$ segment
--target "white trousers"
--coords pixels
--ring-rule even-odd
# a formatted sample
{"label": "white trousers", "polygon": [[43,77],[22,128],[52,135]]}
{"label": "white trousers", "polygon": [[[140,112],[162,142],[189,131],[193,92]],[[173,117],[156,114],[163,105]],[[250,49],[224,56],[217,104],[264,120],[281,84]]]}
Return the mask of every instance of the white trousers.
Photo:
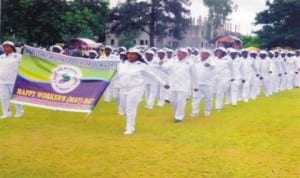
{"label": "white trousers", "polygon": [[199,87],[199,91],[195,92],[193,92],[192,105],[192,114],[198,115],[199,113],[200,103],[202,98],[204,98],[205,102],[205,113],[211,113],[212,108],[213,104],[213,97],[212,86],[206,85],[200,85]]}
{"label": "white trousers", "polygon": [[128,90],[124,89],[121,89],[120,94],[120,105],[122,112],[123,110],[126,116],[126,131],[134,131],[135,129],[135,124],[138,106],[142,98],[143,92],[143,88],[139,87],[135,88],[132,88]]}
{"label": "white trousers", "polygon": [[225,92],[227,92],[229,88],[229,80],[224,78],[225,79],[220,78],[222,79],[217,79],[216,82],[216,109],[218,110],[223,108],[224,104],[224,98]]}
{"label": "white trousers", "polygon": [[145,90],[146,106],[147,108],[152,109],[154,106],[156,97],[157,97],[159,86],[157,85],[150,84],[146,84],[145,86]]}
{"label": "white trousers", "polygon": [[[10,107],[10,98],[12,95],[14,85],[12,84],[0,84],[0,97],[2,108],[2,114],[5,115],[9,115],[11,114]],[[16,112],[17,114],[21,114],[23,111],[23,106],[19,104],[15,104]]]}
{"label": "white trousers", "polygon": [[236,105],[237,105],[239,94],[239,89],[241,84],[241,80],[239,79],[237,79],[231,82],[230,83],[230,92],[229,90],[230,95],[228,96],[230,96],[229,100],[231,104],[235,106]]}
{"label": "white trousers", "polygon": [[243,101],[247,102],[249,100],[250,96],[250,90],[251,82],[251,78],[249,78],[245,79],[245,82],[241,84],[242,86],[242,95]]}
{"label": "white trousers", "polygon": [[185,111],[185,107],[187,98],[187,92],[177,91],[170,91],[170,101],[173,107],[175,118],[177,120],[183,120]]}

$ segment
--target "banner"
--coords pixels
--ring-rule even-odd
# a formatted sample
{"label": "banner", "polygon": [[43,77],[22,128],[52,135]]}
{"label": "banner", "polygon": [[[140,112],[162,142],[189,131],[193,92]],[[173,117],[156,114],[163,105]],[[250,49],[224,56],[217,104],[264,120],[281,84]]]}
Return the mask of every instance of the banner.
{"label": "banner", "polygon": [[59,110],[79,112],[91,112],[109,84],[116,71],[119,61],[102,61],[82,58],[63,55],[35,48],[27,46],[25,46],[23,50],[23,55],[16,81],[13,91],[12,102],[21,104],[50,109]]}

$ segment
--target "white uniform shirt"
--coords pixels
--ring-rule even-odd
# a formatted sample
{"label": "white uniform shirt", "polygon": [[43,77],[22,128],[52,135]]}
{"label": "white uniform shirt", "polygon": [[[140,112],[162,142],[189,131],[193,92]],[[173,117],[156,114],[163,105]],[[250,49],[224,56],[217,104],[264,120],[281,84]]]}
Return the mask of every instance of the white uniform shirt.
{"label": "white uniform shirt", "polygon": [[252,76],[254,71],[253,66],[253,60],[248,57],[249,58],[244,59],[246,58],[240,58],[241,65],[241,69],[240,72],[241,70],[242,79],[247,80],[247,79],[249,80]]}
{"label": "white uniform shirt", "polygon": [[230,66],[230,62],[231,62],[228,58],[227,60],[227,56],[226,56],[221,59],[220,59],[216,57],[215,56],[213,60],[215,64],[215,78],[218,79],[223,79],[230,80],[230,79],[232,76],[232,72]]}
{"label": "white uniform shirt", "polygon": [[259,74],[262,76],[267,76],[269,74],[270,68],[270,60],[267,56],[265,59],[261,59],[260,57],[259,61],[260,59]]}
{"label": "white uniform shirt", "polygon": [[129,91],[133,88],[139,89],[143,92],[145,79],[146,75],[149,76],[154,77],[152,78],[156,80],[161,84],[166,86],[166,82],[165,82],[158,76],[153,72],[150,69],[146,64],[139,61],[134,62],[132,63],[126,60],[123,64],[118,66],[117,73],[120,81],[120,85],[121,89],[127,90]]}
{"label": "white uniform shirt", "polygon": [[208,59],[204,61],[198,60],[195,63],[196,70],[197,76],[197,81],[196,85],[199,85],[194,87],[198,88],[197,87],[200,85],[203,85],[212,86],[212,85],[214,78],[214,64],[211,60],[211,58],[208,58]]}
{"label": "white uniform shirt", "polygon": [[231,61],[230,66],[231,64],[231,75],[232,79],[238,80],[242,78],[241,69],[241,61],[237,56],[237,58],[233,60],[234,59],[230,59]]}
{"label": "white uniform shirt", "polygon": [[168,74],[168,79],[170,87],[170,91],[176,91],[187,92],[188,94],[190,87],[190,81],[196,82],[197,80],[196,75],[197,77],[195,65],[190,61],[188,61],[188,58],[186,58],[182,60],[175,60],[174,62],[170,62],[164,63],[161,65],[162,69],[166,71]]}
{"label": "white uniform shirt", "polygon": [[14,84],[16,79],[19,67],[20,61],[21,63],[21,55],[13,52],[8,55],[4,54],[0,55],[0,84]]}

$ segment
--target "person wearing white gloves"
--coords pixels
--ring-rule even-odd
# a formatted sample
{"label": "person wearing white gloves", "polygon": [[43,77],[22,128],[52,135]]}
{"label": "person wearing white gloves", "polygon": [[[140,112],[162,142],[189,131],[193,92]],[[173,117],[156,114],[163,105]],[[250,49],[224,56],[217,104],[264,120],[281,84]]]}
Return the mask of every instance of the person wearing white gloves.
{"label": "person wearing white gloves", "polygon": [[224,96],[227,91],[229,88],[229,84],[231,77],[230,62],[232,61],[228,60],[228,59],[226,55],[226,49],[222,47],[220,47],[214,50],[215,57],[214,59],[215,65],[215,73],[216,73],[215,77],[215,81],[216,85],[215,84],[216,96],[216,109],[218,112],[222,110],[224,106]]}
{"label": "person wearing white gloves", "polygon": [[[146,105],[145,107],[149,109],[153,109],[155,102],[156,97],[157,97],[160,86],[159,82],[158,82],[151,77],[149,76],[147,76],[145,82],[145,91]],[[150,50],[147,50],[145,53],[145,60],[151,70],[157,74],[159,69],[160,68],[159,61],[155,56],[155,55],[154,51]]]}
{"label": "person wearing white gloves", "polygon": [[250,97],[250,91],[252,83],[253,73],[253,60],[250,59],[249,55],[249,51],[245,49],[241,50],[241,59],[240,57],[241,63],[242,87],[242,98],[244,102],[248,102]]}
{"label": "person wearing white gloves", "polygon": [[126,117],[126,125],[124,134],[129,135],[133,134],[135,130],[135,124],[137,112],[138,105],[142,99],[144,91],[144,83],[146,75],[153,77],[153,79],[158,81],[162,85],[166,88],[169,88],[169,85],[153,72],[149,68],[142,57],[138,49],[133,48],[128,51],[127,55],[127,59],[123,65],[119,65],[117,69],[118,76],[120,81],[122,81],[120,84],[120,106],[125,113]]}
{"label": "person wearing white gloves", "polygon": [[271,91],[271,76],[272,70],[270,68],[270,58],[269,60],[267,51],[263,50],[262,50],[259,52],[260,64],[258,72],[259,70],[260,79],[262,83],[264,95],[266,96],[270,96],[272,94]]}
{"label": "person wearing white gloves", "polygon": [[168,75],[169,76],[168,81],[170,85],[170,101],[173,107],[175,120],[175,123],[179,123],[183,121],[185,113],[185,109],[187,96],[189,92],[190,86],[190,81],[194,81],[193,82],[197,81],[197,77],[195,65],[190,61],[188,61],[188,50],[184,48],[182,48],[178,50],[177,55],[178,60],[175,61],[171,63],[166,62],[165,64],[163,61],[160,62],[162,69],[166,71]]}
{"label": "person wearing white gloves", "polygon": [[231,48],[230,50],[229,48],[229,59],[231,60],[230,65],[231,77],[229,89],[229,101],[233,107],[237,105],[240,89],[242,83],[241,66],[241,61],[238,56],[238,51],[235,49]]}
{"label": "person wearing white gloves", "polygon": [[[21,60],[21,55],[17,53],[16,52],[15,46],[13,42],[9,41],[5,41],[2,45],[4,53],[0,56],[0,96],[2,108],[2,114],[1,119],[5,119],[11,117],[12,115],[10,108],[10,98],[12,95],[13,89]],[[16,114],[13,116],[17,118],[24,116],[23,106],[19,104],[15,104],[16,110]]]}
{"label": "person wearing white gloves", "polygon": [[197,84],[196,89],[194,89],[192,101],[192,112],[190,115],[191,117],[195,117],[199,115],[199,111],[201,99],[204,98],[205,102],[205,105],[204,116],[210,116],[213,104],[213,94],[212,87],[214,76],[214,66],[213,62],[211,58],[211,52],[208,50],[202,50],[200,53],[200,60],[198,59],[197,58],[195,63],[197,76],[196,86]]}

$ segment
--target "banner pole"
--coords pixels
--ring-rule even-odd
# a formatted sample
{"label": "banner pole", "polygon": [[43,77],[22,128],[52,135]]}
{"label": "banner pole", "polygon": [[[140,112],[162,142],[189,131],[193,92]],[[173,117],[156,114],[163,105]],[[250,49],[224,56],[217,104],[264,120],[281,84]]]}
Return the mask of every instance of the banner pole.
{"label": "banner pole", "polygon": [[88,121],[89,119],[90,114],[91,116],[92,111],[91,111],[87,113],[85,117],[84,121],[85,125]]}

